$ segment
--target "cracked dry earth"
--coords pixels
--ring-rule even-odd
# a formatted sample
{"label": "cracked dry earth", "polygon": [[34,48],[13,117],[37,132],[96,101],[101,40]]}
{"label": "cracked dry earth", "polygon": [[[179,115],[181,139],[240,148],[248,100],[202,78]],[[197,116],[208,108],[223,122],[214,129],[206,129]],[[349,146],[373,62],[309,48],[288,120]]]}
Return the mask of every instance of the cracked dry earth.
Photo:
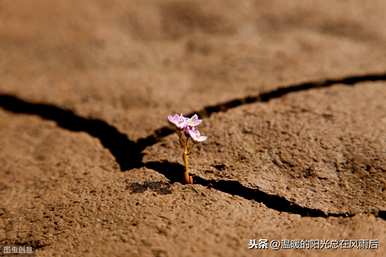
{"label": "cracked dry earth", "polygon": [[[385,21],[386,3],[382,1],[227,1],[116,1],[98,0],[86,3],[70,0],[5,1],[0,3],[0,245],[31,245],[38,256],[386,256],[386,32]],[[191,156],[194,185],[181,185],[182,168],[176,134],[166,122],[166,116],[172,112],[198,113],[204,118],[202,133],[209,136],[207,141],[195,147]],[[378,250],[339,249],[335,250],[266,250],[248,249],[248,240],[261,238],[274,239],[378,239]]]}

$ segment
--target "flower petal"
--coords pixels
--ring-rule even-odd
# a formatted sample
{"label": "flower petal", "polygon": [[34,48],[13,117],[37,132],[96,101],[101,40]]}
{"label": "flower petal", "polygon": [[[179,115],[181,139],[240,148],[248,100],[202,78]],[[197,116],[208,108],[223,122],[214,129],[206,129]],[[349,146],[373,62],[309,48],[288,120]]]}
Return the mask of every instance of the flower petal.
{"label": "flower petal", "polygon": [[188,127],[187,131],[189,135],[194,141],[199,142],[205,141],[207,138],[207,136],[202,136],[198,130],[193,127]]}
{"label": "flower petal", "polygon": [[187,125],[193,127],[195,127],[199,125],[202,121],[203,120],[200,120],[197,114],[194,114],[192,117],[187,120]]}
{"label": "flower petal", "polygon": [[187,122],[188,118],[185,117],[181,114],[177,114],[173,115],[169,115],[168,118],[169,122],[173,124],[178,128],[182,129],[187,126]]}

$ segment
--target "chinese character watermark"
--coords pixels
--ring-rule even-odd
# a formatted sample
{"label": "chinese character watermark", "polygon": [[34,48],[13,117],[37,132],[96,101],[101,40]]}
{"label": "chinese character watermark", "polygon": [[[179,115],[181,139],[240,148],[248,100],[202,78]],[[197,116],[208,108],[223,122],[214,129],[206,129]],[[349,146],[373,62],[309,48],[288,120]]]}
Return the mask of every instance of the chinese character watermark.
{"label": "chinese character watermark", "polygon": [[32,246],[20,245],[0,245],[0,252],[1,256],[5,256],[9,255],[12,256],[19,255],[23,256],[34,253]]}
{"label": "chinese character watermark", "polygon": [[380,244],[378,239],[346,239],[342,240],[334,239],[290,239],[277,240],[259,239],[250,239],[248,242],[248,249],[268,249],[275,250],[298,249],[321,250],[351,249],[354,250],[376,250],[379,248]]}

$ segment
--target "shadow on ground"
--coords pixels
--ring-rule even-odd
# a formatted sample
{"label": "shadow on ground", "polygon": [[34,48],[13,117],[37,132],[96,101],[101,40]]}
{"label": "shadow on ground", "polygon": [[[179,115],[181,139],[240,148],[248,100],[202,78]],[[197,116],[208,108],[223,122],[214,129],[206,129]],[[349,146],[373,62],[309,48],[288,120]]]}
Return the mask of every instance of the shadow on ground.
{"label": "shadow on ground", "polygon": [[[12,113],[36,115],[44,119],[56,122],[59,127],[76,132],[84,132],[98,139],[105,148],[114,156],[122,172],[135,168],[145,167],[156,171],[168,178],[171,183],[182,181],[183,168],[181,164],[164,161],[160,162],[143,162],[144,149],[157,143],[163,138],[175,132],[169,127],[162,127],[156,130],[150,135],[135,142],[122,133],[115,127],[102,120],[82,117],[73,112],[51,104],[29,102],[15,96],[7,94],[0,94],[0,107]],[[226,193],[264,204],[268,207],[279,211],[311,217],[349,217],[355,215],[351,213],[326,213],[321,210],[303,207],[280,196],[268,194],[258,189],[248,188],[237,181],[227,180],[207,180],[198,176],[193,177],[195,183]],[[335,84],[343,84],[351,87],[361,82],[376,81],[386,81],[386,73],[378,73],[356,76],[350,76],[338,79],[329,79],[288,85],[262,94],[232,100],[215,105],[205,107],[189,114],[198,113],[203,117],[210,117],[213,113],[223,112],[247,104],[258,102],[266,102],[288,94],[312,89],[329,87]],[[157,183],[137,184],[130,185],[131,192],[140,193],[148,189],[167,194],[170,189],[167,185]],[[386,220],[386,211],[379,210],[371,213],[380,218]]]}

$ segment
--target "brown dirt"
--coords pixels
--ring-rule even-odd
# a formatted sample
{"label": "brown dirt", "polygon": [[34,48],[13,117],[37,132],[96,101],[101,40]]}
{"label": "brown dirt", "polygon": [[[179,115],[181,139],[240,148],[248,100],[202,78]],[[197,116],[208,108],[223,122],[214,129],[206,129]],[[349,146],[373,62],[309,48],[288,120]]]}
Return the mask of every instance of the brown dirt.
{"label": "brown dirt", "polygon": [[[112,1],[100,0],[86,3],[75,1],[0,1],[0,244],[32,245],[37,256],[365,256],[386,256],[386,235],[386,22],[384,1],[217,1]],[[166,122],[166,115],[175,112],[189,113],[198,112],[204,119],[202,130],[209,140],[195,147],[191,157],[195,185],[181,185],[182,166],[176,136]],[[249,250],[248,239],[379,239],[379,250]]]}

